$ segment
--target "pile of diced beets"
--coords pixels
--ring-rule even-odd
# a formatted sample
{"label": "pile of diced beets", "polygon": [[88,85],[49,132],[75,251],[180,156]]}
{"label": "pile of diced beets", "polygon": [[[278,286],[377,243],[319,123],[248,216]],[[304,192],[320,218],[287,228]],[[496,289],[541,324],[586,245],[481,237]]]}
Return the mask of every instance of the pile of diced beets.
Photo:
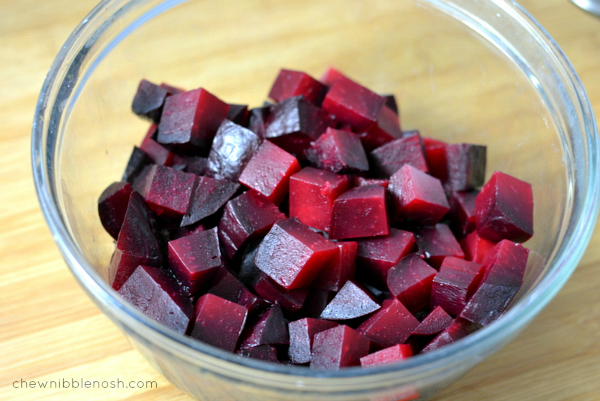
{"label": "pile of diced beets", "polygon": [[153,122],[139,148],[135,146],[121,182],[112,183],[100,196],[98,207],[101,222],[117,244],[109,269],[110,283],[121,296],[155,320],[180,333],[245,357],[331,370],[356,365],[367,367],[398,361],[416,354],[433,351],[495,321],[507,308],[521,286],[529,251],[519,244],[533,235],[533,201],[531,184],[497,171],[484,186],[486,146],[471,144],[450,144],[421,136],[418,131],[402,131],[394,95],[380,96],[330,67],[319,81],[300,71],[281,70],[268,95],[274,102],[256,108],[226,103],[202,88],[190,91],[142,80],[132,103],[133,112]]}

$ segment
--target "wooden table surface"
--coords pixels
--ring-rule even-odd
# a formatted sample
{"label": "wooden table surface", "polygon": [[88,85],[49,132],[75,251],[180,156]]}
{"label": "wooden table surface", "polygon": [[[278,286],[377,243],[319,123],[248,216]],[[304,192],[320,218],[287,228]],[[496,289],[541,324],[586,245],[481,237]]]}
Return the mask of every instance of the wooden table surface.
{"label": "wooden table surface", "polygon": [[[0,206],[0,399],[189,399],[147,364],[116,328],[93,304],[75,281],[61,257],[42,216],[34,189],[30,164],[30,133],[35,103],[46,73],[53,59],[70,32],[94,5],[96,0],[57,0],[50,2],[31,0],[0,0]],[[600,276],[598,269],[600,262],[600,228],[597,228],[584,258],[569,282],[537,319],[512,343],[474,369],[436,399],[447,400],[600,400]],[[522,0],[521,4],[546,28],[566,53],[578,72],[591,100],[596,115],[600,115],[600,20],[578,9],[566,0]],[[91,380],[156,381],[156,388],[114,389],[64,389],[18,388],[21,380],[64,380]]]}

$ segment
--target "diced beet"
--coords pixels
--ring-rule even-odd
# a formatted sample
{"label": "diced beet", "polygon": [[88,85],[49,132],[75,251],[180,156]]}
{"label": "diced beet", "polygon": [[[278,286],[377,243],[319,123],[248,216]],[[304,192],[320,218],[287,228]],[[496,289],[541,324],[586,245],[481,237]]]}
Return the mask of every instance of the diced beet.
{"label": "diced beet", "polygon": [[164,325],[181,334],[186,333],[193,317],[193,306],[191,300],[183,295],[180,291],[176,281],[163,270],[151,267],[139,265],[117,292],[127,301],[138,308],[146,315]]}
{"label": "diced beet", "polygon": [[140,82],[132,103],[132,110],[136,115],[150,119],[157,123],[160,119],[161,114],[164,102],[169,92],[164,88],[158,85],[156,85],[144,79],[143,78]]}
{"label": "diced beet", "polygon": [[241,356],[250,358],[257,359],[269,362],[278,362],[277,355],[277,350],[275,346],[269,345],[261,345],[259,346],[253,347],[236,351],[237,354]]}
{"label": "diced beet", "polygon": [[194,173],[192,174],[203,176],[205,172],[207,164],[207,158],[199,156],[193,155],[182,154],[174,153],[172,162],[171,167],[189,173]]}
{"label": "diced beet", "polygon": [[349,279],[323,311],[319,317],[323,319],[336,320],[348,320],[367,315],[379,309],[380,305],[374,301],[373,297],[369,294],[367,290],[361,287]]}
{"label": "diced beet", "polygon": [[357,329],[362,334],[381,347],[386,347],[405,342],[409,337],[413,331],[420,323],[403,304],[398,299],[384,300],[381,309],[365,320]]}
{"label": "diced beet", "polygon": [[396,139],[377,148],[370,153],[370,160],[373,167],[378,174],[383,177],[390,177],[404,165],[408,164],[422,171],[427,172],[428,170],[424,155],[420,137],[416,135]]}
{"label": "diced beet", "polygon": [[255,107],[249,111],[248,124],[248,128],[255,133],[261,138],[265,138],[266,123],[267,119],[271,112],[271,106]]}
{"label": "diced beet", "polygon": [[239,182],[249,188],[255,190],[269,198],[274,204],[279,205],[287,195],[289,191],[289,182],[290,176],[298,172],[301,168],[295,157],[272,143],[268,141],[264,141],[249,161],[239,178]]}
{"label": "diced beet", "polygon": [[322,105],[322,109],[327,112],[334,115],[340,122],[350,124],[358,131],[362,131],[367,129],[375,123],[380,112],[385,103],[385,99],[361,85],[343,76],[337,78],[326,95]]}
{"label": "diced beet", "polygon": [[313,342],[312,357],[310,364],[310,369],[323,370],[338,370],[343,367],[359,365],[361,357],[368,354],[370,345],[370,341],[355,330],[345,325],[341,325],[315,334]]}
{"label": "diced beet", "polygon": [[421,350],[421,353],[425,353],[433,351],[443,346],[459,340],[460,339],[465,337],[478,329],[478,326],[458,317],[454,322],[434,338],[426,347]]}
{"label": "diced beet", "polygon": [[390,228],[389,234],[386,236],[363,239],[358,240],[357,259],[362,267],[364,267],[368,275],[374,277],[377,282],[384,284],[386,283],[388,271],[399,262],[401,258],[412,252],[415,245],[415,241],[414,234],[406,231]]}
{"label": "diced beet", "polygon": [[324,267],[319,275],[312,283],[310,287],[331,291],[339,291],[346,282],[354,279],[356,268],[357,243],[352,241],[346,242],[339,242],[335,244],[338,248],[338,252],[334,255],[328,264]]}
{"label": "diced beet", "polygon": [[448,144],[444,142],[430,138],[424,137],[422,138],[425,151],[425,156],[429,170],[429,174],[437,178],[442,182],[446,181],[447,175],[446,148]]}
{"label": "diced beet", "polygon": [[324,266],[339,252],[337,246],[312,230],[295,218],[288,218],[275,223],[259,247],[255,260],[257,267],[267,274],[277,283],[287,289],[306,287],[318,276]]}
{"label": "diced beet", "polygon": [[214,273],[212,285],[208,292],[245,307],[251,313],[264,308],[268,305],[266,301],[250,292],[227,268],[220,268]]}
{"label": "diced beet", "polygon": [[187,226],[195,223],[217,212],[236,192],[239,189],[240,185],[227,180],[222,180],[204,176],[198,177],[198,181],[190,200],[188,209],[181,222],[181,226]]}
{"label": "diced beet", "polygon": [[143,193],[149,207],[160,216],[164,213],[167,216],[177,218],[183,216],[188,209],[190,200],[196,181],[196,175],[183,172],[164,166],[153,165],[149,173]]}
{"label": "diced beet", "polygon": [[226,118],[234,123],[242,126],[246,126],[248,122],[249,114],[248,105],[230,104],[230,109]]}
{"label": "diced beet", "polygon": [[431,266],[438,269],[446,256],[453,256],[459,258],[464,258],[464,254],[460,245],[447,225],[439,223],[432,227],[421,227],[415,231],[415,237],[420,254],[424,257]]}
{"label": "diced beet", "polygon": [[341,72],[332,67],[329,67],[323,74],[319,79],[319,81],[328,86],[332,86],[333,84],[339,77],[344,76]]}
{"label": "diced beet", "polygon": [[388,179],[384,179],[366,178],[359,176],[355,176],[353,179],[353,186],[356,187],[370,185],[379,185],[387,189],[389,184],[389,180]]}
{"label": "diced beet", "polygon": [[412,348],[406,344],[397,344],[360,358],[360,363],[363,368],[368,367],[380,366],[383,365],[397,362],[403,360],[412,356]]}
{"label": "diced beet", "polygon": [[197,223],[199,224],[190,225],[185,227],[179,227],[169,230],[169,240],[173,240],[181,238],[201,232],[206,231],[207,227],[205,225]]}
{"label": "diced beet", "polygon": [[385,94],[381,96],[383,96],[385,100],[385,106],[386,106],[393,111],[397,115],[399,115],[399,110],[395,96],[392,94]]}
{"label": "diced beet", "polygon": [[102,193],[98,200],[98,211],[101,222],[106,231],[116,240],[124,220],[130,196],[133,191],[133,189],[129,183],[125,182],[115,182],[108,186]]}
{"label": "diced beet", "polygon": [[128,182],[133,185],[133,184],[140,174],[145,167],[151,165],[152,161],[145,152],[138,147],[134,146],[123,175],[120,181]]}
{"label": "diced beet", "polygon": [[467,235],[460,243],[461,247],[463,250],[465,256],[465,260],[473,261],[478,263],[482,263],[489,251],[494,247],[495,243],[492,242],[480,237],[478,233],[475,231]]}
{"label": "diced beet", "polygon": [[331,215],[334,201],[339,196],[350,188],[349,180],[347,176],[337,175],[327,171],[323,171],[310,167],[306,167],[290,177],[289,188],[290,195],[289,202],[289,213],[290,217],[296,217],[305,224],[311,227],[327,232],[330,230]]}
{"label": "diced beet", "polygon": [[223,215],[219,224],[219,236],[228,258],[232,259],[239,249],[243,247],[248,240],[264,234],[269,230],[275,222],[286,217],[273,203],[263,195],[253,190],[250,190],[227,202]]}
{"label": "diced beet", "polygon": [[389,228],[386,204],[386,189],[378,185],[369,185],[353,188],[339,196],[334,202],[331,219],[331,228],[330,237],[333,239],[340,239],[370,237],[389,234]]}
{"label": "diced beet", "polygon": [[142,142],[140,147],[146,154],[149,157],[153,164],[169,166],[173,165],[174,157],[174,153],[157,142],[156,142],[154,138],[157,131],[157,124],[152,124],[148,131],[146,136]]}
{"label": "diced beet", "polygon": [[192,337],[206,343],[230,352],[234,351],[247,317],[248,312],[246,308],[235,303],[226,300],[212,294],[206,294],[198,299],[195,309],[196,309],[195,322],[191,334]]}
{"label": "diced beet", "polygon": [[316,80],[304,72],[291,70],[281,69],[269,93],[270,98],[278,102],[296,96],[302,95],[308,100],[317,106],[320,106],[325,95],[328,89],[327,86]]}
{"label": "diced beet", "polygon": [[339,325],[335,322],[320,319],[308,318],[304,318],[289,323],[288,327],[289,331],[290,347],[289,345],[288,354],[290,359],[293,363],[300,364],[305,364],[310,362],[312,355],[311,353],[314,337],[318,333],[332,328]]}
{"label": "diced beet", "polygon": [[359,133],[359,137],[364,147],[365,151],[369,152],[385,144],[402,137],[402,133],[398,116],[392,109],[384,105],[378,114],[376,124],[373,125],[366,130]]}
{"label": "diced beet", "polygon": [[162,144],[166,144],[188,148],[192,145],[197,147],[206,152],[210,149],[214,136],[222,122],[227,117],[230,106],[202,88],[180,93],[167,97],[162,111],[157,141]]}
{"label": "diced beet", "polygon": [[484,261],[485,269],[479,286],[461,313],[460,317],[474,323],[485,326],[499,318],[505,311],[521,287],[529,253],[528,249],[509,240],[502,240],[492,249]]}
{"label": "diced beet", "polygon": [[108,272],[109,283],[111,284],[112,288],[118,291],[135,270],[141,263],[148,262],[154,266],[151,267],[160,267],[160,259],[150,259],[143,257],[118,249],[116,249],[112,256]]}
{"label": "diced beet", "polygon": [[[294,313],[292,317],[292,320],[306,317],[319,318],[321,314],[326,307],[328,303],[332,300],[336,293],[331,291],[319,289],[312,287],[308,291],[306,297],[310,302],[305,302],[301,309]],[[303,289],[291,290],[294,291],[298,291]]]}
{"label": "diced beet", "polygon": [[449,215],[450,217],[452,230],[458,238],[462,238],[476,229],[476,198],[479,192],[480,191],[475,190],[467,192],[452,192],[449,197],[448,200],[450,207]]}
{"label": "diced beet", "polygon": [[243,349],[254,347],[261,345],[280,345],[289,344],[289,337],[287,325],[284,318],[282,310],[280,305],[276,304],[261,314],[257,322],[245,330],[242,336],[242,340],[240,348]]}
{"label": "diced beet", "polygon": [[307,100],[302,96],[296,96],[285,100],[274,105],[271,112],[266,121],[265,137],[286,151],[295,155],[300,158],[304,158],[304,151],[310,146],[310,142],[315,140],[326,130],[327,126],[325,115],[322,111]]}
{"label": "diced beet", "polygon": [[451,257],[445,257],[439,271],[433,280],[430,307],[440,306],[450,314],[456,316],[460,314],[478,285],[483,272],[483,265],[475,262],[470,262],[459,258]]}
{"label": "diced beet", "polygon": [[260,145],[261,139],[252,131],[234,123],[228,120],[224,120],[220,126],[214,138],[208,158],[208,162],[206,175],[219,179],[227,179],[232,181],[236,181],[249,161]]}
{"label": "diced beet", "polygon": [[223,264],[216,227],[209,230],[201,232],[168,242],[168,253],[169,265],[175,274],[183,284],[189,287],[191,294],[195,293],[202,285],[208,282],[212,276]]}
{"label": "diced beet", "polygon": [[445,214],[449,211],[449,207],[441,182],[437,179],[414,167],[409,164],[406,164],[390,177],[388,189],[392,195],[396,213],[398,218],[412,220],[425,224],[434,224],[440,221]]}
{"label": "diced beet", "polygon": [[369,170],[369,164],[367,158],[360,140],[355,134],[345,131],[328,128],[324,134],[317,139],[306,152],[306,156],[313,166],[323,170],[327,170],[338,173],[364,172]]}
{"label": "diced beet", "polygon": [[444,182],[444,187],[451,191],[466,191],[480,187],[484,184],[486,164],[486,146],[462,143],[460,144],[451,144],[446,147],[447,178]]}
{"label": "diced beet", "polygon": [[441,306],[436,306],[415,329],[411,335],[424,336],[430,336],[435,335],[439,333],[444,330],[452,324],[454,320]]}
{"label": "diced beet", "polygon": [[262,242],[262,238],[258,238],[248,242],[248,244],[245,248],[240,260],[239,268],[237,272],[239,280],[245,285],[250,286],[260,277],[258,276],[264,275],[261,270],[257,268],[254,259],[259,247],[261,242]]}
{"label": "diced beet", "polygon": [[389,270],[387,280],[387,284],[391,294],[399,300],[413,313],[418,311],[429,304],[433,279],[437,272],[417,255],[413,253],[408,255],[400,260],[400,262]]}
{"label": "diced beet", "polygon": [[497,171],[483,187],[476,200],[477,215],[476,220],[477,230],[480,236],[493,242],[497,242],[503,239],[507,239],[517,242],[524,242],[533,235],[533,200],[532,185],[506,174]]}
{"label": "diced beet", "polygon": [[286,289],[278,284],[267,276],[266,274],[262,273],[255,281],[252,286],[257,295],[272,303],[278,303],[285,309],[291,312],[296,312],[301,309],[307,297],[309,290],[308,288]]}

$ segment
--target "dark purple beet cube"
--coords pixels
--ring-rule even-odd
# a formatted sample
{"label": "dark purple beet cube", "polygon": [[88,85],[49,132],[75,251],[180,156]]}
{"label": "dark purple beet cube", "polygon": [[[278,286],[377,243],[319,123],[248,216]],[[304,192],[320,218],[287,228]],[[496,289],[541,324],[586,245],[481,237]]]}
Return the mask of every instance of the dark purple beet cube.
{"label": "dark purple beet cube", "polygon": [[158,130],[159,130],[157,139],[158,143],[184,147],[189,149],[191,144],[205,152],[210,149],[214,136],[222,122],[227,117],[229,110],[229,105],[225,103],[204,89],[200,89],[179,93],[168,97],[165,101]]}
{"label": "dark purple beet cube", "polygon": [[243,247],[248,240],[264,234],[269,230],[275,222],[285,218],[284,214],[280,212],[276,205],[263,195],[253,190],[250,190],[227,202],[223,215],[219,224],[219,236],[228,258],[232,259],[239,249]]}
{"label": "dark purple beet cube", "polygon": [[153,164],[169,166],[173,164],[175,156],[174,153],[160,144],[154,139],[157,131],[157,124],[152,124],[146,136],[142,142],[140,148],[145,152],[152,162]]}
{"label": "dark purple beet cube", "polygon": [[447,145],[446,150],[447,176],[443,186],[450,191],[466,191],[480,187],[484,184],[486,164],[486,146],[462,143],[460,144],[453,144]]}
{"label": "dark purple beet cube", "polygon": [[369,164],[367,158],[360,140],[356,134],[345,131],[328,128],[324,134],[319,137],[311,146],[306,153],[307,158],[313,166],[323,170],[328,170],[337,173],[341,173],[364,172],[369,170]]}
{"label": "dark purple beet cube", "polygon": [[399,110],[395,96],[392,94],[385,94],[381,96],[383,96],[385,100],[385,106],[386,106],[393,111],[397,115],[399,115]]}
{"label": "dark purple beet cube", "polygon": [[429,304],[431,295],[432,282],[437,271],[420,258],[417,254],[413,253],[401,259],[400,262],[389,270],[387,280],[387,285],[391,294],[405,305],[413,314]]}
{"label": "dark purple beet cube", "polygon": [[238,304],[248,309],[249,313],[262,309],[267,306],[267,302],[249,291],[227,268],[220,268],[214,273],[213,278],[212,285],[208,292],[230,301]]}
{"label": "dark purple beet cube", "polygon": [[288,328],[284,318],[282,310],[280,305],[275,304],[261,314],[256,323],[244,330],[240,347],[242,349],[252,348],[261,345],[282,345],[289,344],[289,339]]}
{"label": "dark purple beet cube", "polygon": [[481,237],[480,237],[476,231],[474,231],[467,235],[460,243],[461,247],[463,250],[465,256],[465,260],[472,261],[479,263],[483,263],[484,259],[492,248],[496,244]]}
{"label": "dark purple beet cube", "polygon": [[204,157],[197,156],[193,157],[189,157],[185,166],[184,171],[190,173],[198,175],[204,175],[208,164],[208,160]]}
{"label": "dark purple beet cube", "polygon": [[260,145],[261,139],[252,131],[225,119],[220,126],[214,138],[208,158],[208,163],[206,171],[206,175],[219,179],[227,179],[232,181],[236,181],[249,161]]}
{"label": "dark purple beet cube", "polygon": [[271,200],[274,204],[279,205],[287,195],[289,191],[289,182],[290,176],[298,172],[301,168],[296,158],[289,153],[268,141],[264,141],[249,161],[239,178],[239,182],[248,188],[253,189],[264,195]]}
{"label": "dark purple beet cube", "polygon": [[277,350],[275,346],[269,345],[261,345],[259,346],[237,350],[236,353],[241,356],[250,358],[257,359],[269,362],[278,362],[277,354]]}
{"label": "dark purple beet cube", "polygon": [[[309,302],[305,302],[301,309],[294,313],[293,318],[297,319],[307,317],[315,318],[319,318],[321,314],[326,307],[328,303],[332,300],[335,295],[335,292],[324,290],[319,289],[312,287],[308,291],[306,298],[310,300]],[[303,289],[298,289],[296,290],[290,290],[293,291],[298,291]]]}
{"label": "dark purple beet cube", "polygon": [[402,137],[402,132],[398,115],[390,108],[384,105],[378,114],[376,123],[364,131],[359,131],[359,137],[364,147],[365,151],[369,152],[385,144]]}
{"label": "dark purple beet cube", "polygon": [[294,218],[288,218],[275,223],[260,245],[254,261],[258,267],[277,283],[287,289],[306,287],[318,276],[321,271],[339,251],[336,245],[310,229],[298,220]]}
{"label": "dark purple beet cube", "polygon": [[116,240],[124,220],[130,196],[133,191],[133,189],[129,183],[125,182],[115,182],[108,186],[102,193],[98,200],[98,211],[101,222],[106,231]]}
{"label": "dark purple beet cube", "polygon": [[289,289],[289,290],[279,285],[265,274],[261,273],[252,285],[252,288],[258,296],[272,303],[278,303],[285,309],[291,312],[296,312],[301,309],[306,299],[309,292],[308,288]]}
{"label": "dark purple beet cube", "polygon": [[506,174],[497,171],[483,187],[476,200],[477,215],[476,220],[477,230],[480,236],[493,242],[497,242],[503,239],[507,239],[517,242],[524,242],[533,235],[533,200],[532,185]]}
{"label": "dark purple beet cube", "polygon": [[160,84],[160,87],[166,89],[167,91],[168,96],[170,96],[179,93],[185,92],[185,90],[179,87],[173,86],[164,82]]}
{"label": "dark purple beet cube", "polygon": [[423,320],[415,329],[411,335],[424,336],[430,336],[435,335],[446,329],[448,327],[455,321],[441,306],[436,306]]}
{"label": "dark purple beet cube", "polygon": [[317,106],[320,106],[325,95],[328,89],[325,85],[303,72],[291,70],[281,69],[269,93],[269,97],[277,102],[293,97],[301,95]]}
{"label": "dark purple beet cube", "polygon": [[410,345],[404,344],[397,344],[360,358],[360,363],[363,368],[368,367],[372,367],[384,365],[397,362],[408,358],[412,356],[412,349]]}
{"label": "dark purple beet cube", "polygon": [[324,267],[319,275],[313,282],[310,287],[330,291],[339,291],[346,282],[354,279],[356,268],[357,243],[352,241],[338,242],[335,244],[338,248],[338,252],[334,255],[328,264]]}
{"label": "dark purple beet cube", "polygon": [[370,237],[388,235],[389,229],[388,218],[386,204],[386,189],[378,185],[370,185],[353,188],[339,196],[334,202],[331,219],[331,228],[330,237],[333,239],[340,239]]}
{"label": "dark purple beet cube", "polygon": [[140,82],[132,103],[132,110],[136,115],[150,119],[157,123],[160,119],[161,114],[164,102],[169,92],[164,88],[158,85],[156,85],[144,79],[143,78]]}
{"label": "dark purple beet cube", "polygon": [[248,122],[249,114],[248,105],[230,104],[230,109],[226,118],[234,123],[242,126],[246,126]]}
{"label": "dark purple beet cube", "polygon": [[367,315],[379,309],[380,305],[376,302],[368,291],[350,280],[348,280],[323,311],[319,317],[323,319],[336,320],[348,320]]}
{"label": "dark purple beet cube", "polygon": [[366,178],[359,176],[354,176],[353,179],[353,186],[356,187],[370,185],[379,185],[387,189],[389,184],[389,180],[387,179]]}
{"label": "dark purple beet cube", "polygon": [[265,138],[266,123],[267,119],[271,112],[271,106],[263,106],[254,108],[249,111],[248,124],[248,128],[255,133],[261,138]]}
{"label": "dark purple beet cube", "polygon": [[331,215],[334,201],[339,196],[350,188],[349,180],[347,176],[337,175],[328,171],[323,171],[310,167],[306,167],[290,177],[289,188],[289,215],[298,219],[308,226],[327,232],[330,230]]}
{"label": "dark purple beet cube", "polygon": [[500,317],[505,311],[521,287],[529,253],[528,249],[509,240],[502,240],[492,249],[484,261],[485,269],[479,286],[461,313],[460,317],[476,324],[486,326]]}
{"label": "dark purple beet cube", "polygon": [[217,228],[215,228],[168,242],[168,252],[169,266],[181,282],[188,287],[191,294],[195,293],[199,288],[209,281],[211,277],[223,264],[218,239]]}
{"label": "dark purple beet cube", "polygon": [[446,148],[448,145],[447,143],[430,138],[425,137],[422,138],[425,151],[425,156],[429,170],[429,174],[437,178],[442,182],[445,182],[447,175]]}
{"label": "dark purple beet cube", "polygon": [[362,239],[358,240],[357,261],[370,277],[374,277],[377,282],[384,284],[386,283],[388,271],[399,262],[401,258],[412,252],[415,245],[415,241],[414,234],[406,231],[390,228],[389,234],[386,236]]}
{"label": "dark purple beet cube", "polygon": [[469,233],[475,230],[476,226],[476,198],[479,192],[476,190],[466,192],[452,192],[449,197],[448,200],[450,207],[449,215],[451,222],[451,226],[452,230],[458,238],[463,238]]}
{"label": "dark purple beet cube", "polygon": [[439,180],[408,164],[407,163],[390,177],[388,189],[392,195],[396,213],[398,218],[412,220],[425,224],[434,224],[440,221],[445,214],[449,211],[449,206],[442,186]]}
{"label": "dark purple beet cube", "polygon": [[360,333],[346,325],[341,325],[315,334],[313,342],[312,357],[310,364],[310,369],[323,370],[338,370],[343,367],[360,365],[360,358],[368,354],[370,345],[370,341]]}
{"label": "dark purple beet cube", "polygon": [[477,330],[478,326],[458,317],[453,323],[435,337],[426,347],[422,349],[421,353],[425,353],[433,351],[443,346],[459,340],[459,339],[463,338]]}
{"label": "dark purple beet cube", "polygon": [[365,320],[357,329],[361,333],[375,343],[382,347],[386,347],[405,342],[409,337],[413,331],[420,323],[403,304],[397,299],[384,301],[381,309]]}
{"label": "dark purple beet cube", "polygon": [[312,353],[311,353],[314,337],[318,333],[332,328],[339,325],[335,322],[320,319],[308,318],[304,318],[289,323],[288,327],[289,331],[289,338],[290,342],[288,352],[289,357],[292,362],[298,364],[305,364],[311,361]]}
{"label": "dark purple beet cube", "polygon": [[128,182],[133,185],[136,180],[140,175],[143,169],[148,166],[152,164],[152,161],[145,152],[138,147],[134,146],[123,175],[120,181]]}
{"label": "dark purple beet cube", "polygon": [[163,270],[146,266],[138,266],[117,292],[128,302],[138,308],[149,317],[181,334],[187,333],[194,311],[191,300],[182,294],[175,280]]}
{"label": "dark purple beet cube", "polygon": [[440,306],[451,315],[456,316],[460,314],[478,285],[483,272],[483,265],[475,262],[470,262],[463,259],[452,257],[445,257],[438,273],[433,280],[430,306],[433,307]]}
{"label": "dark purple beet cube", "polygon": [[447,225],[439,223],[432,227],[421,227],[415,231],[415,236],[419,252],[427,261],[430,265],[438,269],[446,256],[453,256],[459,258],[464,258],[464,254],[460,245]]}
{"label": "dark purple beet cube", "polygon": [[188,226],[216,213],[236,192],[239,189],[240,185],[227,180],[222,180],[204,176],[198,177],[197,184],[192,194],[187,212],[184,216],[181,222],[181,226]]}
{"label": "dark purple beet cube", "polygon": [[206,294],[198,299],[195,309],[196,309],[195,322],[190,336],[194,338],[206,343],[230,352],[234,351],[247,317],[248,311],[244,307],[211,294]]}
{"label": "dark purple beet cube", "polygon": [[413,135],[396,139],[377,148],[370,153],[370,160],[373,167],[380,177],[390,177],[404,165],[407,164],[427,173],[428,169],[424,155],[420,137],[419,135]]}
{"label": "dark purple beet cube", "polygon": [[375,93],[342,75],[337,78],[326,95],[321,108],[328,113],[335,115],[340,122],[352,125],[355,130],[360,131],[366,130],[375,123],[380,112],[385,103],[385,99]]}
{"label": "dark purple beet cube", "polygon": [[196,181],[197,177],[193,174],[182,172],[169,167],[153,165],[149,172],[145,187],[142,194],[144,195],[149,207],[159,216],[163,214],[170,217],[177,218],[181,217],[187,212],[190,200]]}

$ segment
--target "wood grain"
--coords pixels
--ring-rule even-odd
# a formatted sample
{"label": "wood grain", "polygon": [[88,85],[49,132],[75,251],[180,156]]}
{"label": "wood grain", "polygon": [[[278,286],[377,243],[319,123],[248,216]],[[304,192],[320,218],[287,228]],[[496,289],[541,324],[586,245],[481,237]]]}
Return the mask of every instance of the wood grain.
{"label": "wood grain", "polygon": [[[40,211],[32,181],[30,163],[30,133],[35,103],[45,75],[56,53],[73,28],[95,4],[95,0],[41,2],[33,0],[12,1],[0,0],[0,69],[2,80],[0,119],[0,291],[0,399],[159,399],[180,400],[189,399],[147,364],[116,328],[92,303],[71,276],[54,243]],[[600,229],[597,229],[580,265],[564,288],[543,312],[515,341],[481,364],[436,398],[437,400],[598,400],[600,395],[600,276],[597,271],[600,260]],[[592,102],[596,115],[600,115],[600,20],[583,12],[565,0],[522,0],[522,5],[548,30],[565,52],[578,72]],[[22,380],[89,380],[156,381],[154,388],[113,389],[64,389],[14,388],[13,382]]]}

